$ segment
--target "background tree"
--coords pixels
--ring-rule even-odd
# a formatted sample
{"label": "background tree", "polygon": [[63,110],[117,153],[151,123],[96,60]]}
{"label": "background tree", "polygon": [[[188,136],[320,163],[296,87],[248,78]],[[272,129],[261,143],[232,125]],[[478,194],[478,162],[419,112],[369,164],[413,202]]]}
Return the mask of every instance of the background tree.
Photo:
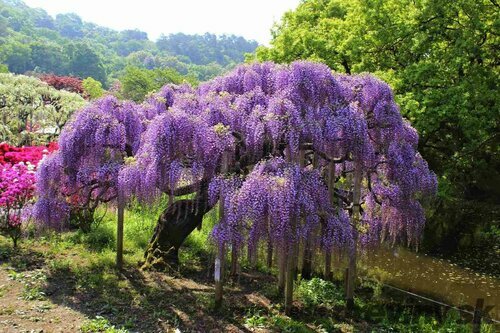
{"label": "background tree", "polygon": [[72,38],[76,38],[83,37],[84,34],[82,30],[83,23],[81,19],[78,15],[73,13],[67,14],[57,14],[55,21],[55,25],[56,29],[60,32],[62,36]]}
{"label": "background tree", "polygon": [[443,251],[454,251],[459,244],[470,244],[479,231],[489,228],[495,222],[494,211],[498,211],[500,192],[499,127],[498,84],[499,80],[498,37],[498,5],[493,1],[478,1],[466,0],[450,2],[444,1],[376,1],[313,0],[302,2],[296,10],[286,13],[273,30],[273,38],[270,48],[261,47],[257,51],[257,59],[290,62],[296,59],[311,59],[323,62],[337,72],[354,73],[369,71],[387,81],[393,88],[402,113],[417,129],[421,135],[419,150],[440,177],[440,199],[430,220],[426,239],[428,248]]}
{"label": "background tree", "polygon": [[[244,54],[255,50],[257,43],[237,36],[194,35],[178,34],[161,37],[157,43],[148,39],[147,33],[139,30],[131,30],[117,31],[84,21],[77,14],[60,14],[54,19],[42,9],[31,8],[20,1],[0,1],[0,62],[8,64],[12,73],[23,74],[30,71],[78,76],[84,78],[90,76],[99,81],[106,87],[107,82],[122,76],[127,65],[150,69],[159,69],[172,68],[182,74],[206,80],[221,74],[243,60]],[[138,52],[139,57],[133,55]],[[147,54],[146,58],[141,54]]]}
{"label": "background tree", "polygon": [[68,72],[68,69],[64,66],[68,64],[68,60],[65,55],[62,47],[54,43],[50,43],[38,41],[35,41],[30,44],[31,52],[31,61],[34,66],[34,71],[38,72],[47,73],[53,73],[61,75]]}
{"label": "background tree", "polygon": [[88,95],[90,99],[96,99],[102,97],[104,94],[104,89],[102,88],[102,84],[98,81],[90,77],[88,77],[82,81],[82,86],[84,91],[86,95]]}
{"label": "background tree", "polygon": [[122,85],[122,89],[121,93],[124,98],[139,102],[144,100],[145,96],[158,90],[167,83],[180,84],[184,82],[196,83],[195,79],[188,77],[184,77],[174,70],[169,68],[149,70],[130,66],[126,68],[125,73],[120,79]]}
{"label": "background tree", "polygon": [[74,76],[81,77],[92,77],[101,82],[102,83],[106,83],[106,73],[100,56],[86,43],[74,43],[67,46],[65,50],[70,60],[69,65],[69,72]]}
{"label": "background tree", "polygon": [[82,107],[86,103],[80,95],[65,91],[59,91],[36,78],[11,74],[0,74],[0,100],[1,122],[0,132],[1,140],[17,145],[31,144],[34,142],[47,143],[60,133],[61,129],[74,111]]}

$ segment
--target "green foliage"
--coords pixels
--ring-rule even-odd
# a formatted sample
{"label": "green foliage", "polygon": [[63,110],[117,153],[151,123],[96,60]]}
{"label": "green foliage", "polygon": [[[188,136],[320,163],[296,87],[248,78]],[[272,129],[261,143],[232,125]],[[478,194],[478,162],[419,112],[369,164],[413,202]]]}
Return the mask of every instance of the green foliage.
{"label": "green foliage", "polygon": [[55,89],[35,78],[21,75],[7,74],[0,74],[0,108],[1,112],[0,125],[0,141],[5,141],[15,145],[23,145],[50,142],[57,135],[72,113],[83,106],[85,102],[81,96],[77,94]]}
{"label": "green foliage", "polygon": [[267,315],[260,310],[255,310],[249,311],[246,316],[245,321],[245,325],[250,328],[255,329],[271,329],[276,332],[299,333],[304,333],[315,332],[306,325],[306,324],[278,314]]}
{"label": "green foliage", "polygon": [[254,41],[248,41],[241,37],[230,35],[217,36],[213,34],[207,33],[203,35],[197,35],[191,36],[181,33],[167,35],[163,35],[157,40],[156,45],[161,51],[165,51],[172,55],[185,56],[189,59],[191,63],[201,65],[207,65],[211,63],[217,63],[224,66],[233,63],[238,63],[244,61],[243,54],[254,51],[258,44]]}
{"label": "green foliage", "polygon": [[69,71],[73,76],[82,77],[91,77],[95,78],[99,81],[105,83],[107,78],[106,71],[100,55],[96,52],[90,44],[81,42],[76,42],[68,45],[67,50],[69,61]]}
{"label": "green foliage", "polygon": [[128,331],[124,329],[115,328],[115,326],[110,324],[108,320],[100,316],[96,316],[95,319],[89,320],[79,329],[83,333],[127,333]]}
{"label": "green foliage", "polygon": [[295,293],[296,293],[297,300],[301,301],[306,309],[313,312],[319,307],[322,307],[330,309],[337,306],[344,306],[345,304],[343,290],[331,282],[323,280],[319,278],[314,278],[310,280],[299,280]]}
{"label": "green foliage", "polygon": [[76,14],[58,14],[55,19],[42,9],[29,8],[22,1],[2,0],[0,7],[0,62],[8,65],[11,72],[21,74],[28,72],[51,73],[65,76],[92,77],[107,87],[109,82],[123,74],[124,68],[129,65],[147,69],[157,69],[172,68],[184,75],[188,75],[203,80],[214,77],[243,60],[243,55],[248,52],[253,52],[257,46],[256,41],[249,41],[237,36],[194,35],[176,34],[161,37],[156,43],[150,40],[145,32],[134,30],[117,31],[84,21]]}
{"label": "green foliage", "polygon": [[114,249],[116,242],[116,238],[112,227],[108,224],[104,225],[100,225],[89,232],[86,233],[79,230],[71,237],[72,241],[76,244],[84,244],[88,249],[92,251],[96,251],[100,252],[106,249]]}
{"label": "green foliage", "polygon": [[125,74],[120,79],[122,86],[122,97],[133,100],[137,102],[144,100],[145,96],[160,89],[164,85],[168,83],[179,84],[185,82],[192,83],[190,84],[196,83],[196,79],[181,76],[176,70],[168,68],[162,69],[154,69],[150,70],[129,66],[125,70]]}
{"label": "green foliage", "polygon": [[[308,59],[324,62],[335,71],[349,73],[372,72],[391,84],[402,112],[417,129],[421,136],[419,150],[439,177],[440,197],[435,210],[430,212],[426,232],[432,239],[428,246],[443,243],[455,250],[461,236],[475,234],[478,220],[487,225],[492,224],[491,205],[498,211],[500,191],[499,126],[500,112],[498,93],[500,74],[498,63],[498,5],[488,0],[433,1],[393,0],[364,1],[360,0],[308,0],[302,2],[295,11],[288,12],[274,28],[271,48],[259,47],[256,56],[260,60],[271,60],[287,63],[297,59]],[[491,204],[489,209],[483,209],[482,202]]]}
{"label": "green foliage", "polygon": [[0,73],[9,73],[8,66],[4,64],[0,64]]}
{"label": "green foliage", "polygon": [[45,299],[45,294],[42,288],[48,278],[42,270],[36,270],[29,272],[17,272],[12,270],[7,274],[11,280],[19,281],[23,286],[21,294],[21,299],[28,301],[37,301]]}
{"label": "green foliage", "polygon": [[88,77],[82,81],[82,85],[85,93],[89,96],[90,99],[96,99],[102,97],[104,93],[101,82],[100,82],[96,80],[91,77]]}

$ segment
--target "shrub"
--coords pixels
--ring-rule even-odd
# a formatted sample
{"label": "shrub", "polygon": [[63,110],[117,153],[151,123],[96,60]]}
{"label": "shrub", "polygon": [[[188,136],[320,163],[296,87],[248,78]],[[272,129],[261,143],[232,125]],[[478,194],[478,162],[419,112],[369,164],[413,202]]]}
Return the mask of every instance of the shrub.
{"label": "shrub", "polygon": [[51,86],[59,90],[65,90],[71,92],[77,93],[83,96],[84,90],[82,83],[82,80],[76,77],[66,76],[59,76],[51,74],[47,74],[49,75],[44,75],[40,77],[41,80]]}
{"label": "shrub", "polygon": [[101,82],[100,82],[96,80],[91,77],[88,77],[82,81],[83,90],[84,90],[86,96],[91,99],[96,99],[102,97],[104,94],[104,90],[103,90]]}
{"label": "shrub", "polygon": [[331,308],[335,306],[344,306],[344,297],[343,290],[331,282],[323,280],[319,278],[314,278],[310,280],[299,280],[296,292],[298,301],[301,301],[306,309],[313,311],[318,307],[322,307]]}

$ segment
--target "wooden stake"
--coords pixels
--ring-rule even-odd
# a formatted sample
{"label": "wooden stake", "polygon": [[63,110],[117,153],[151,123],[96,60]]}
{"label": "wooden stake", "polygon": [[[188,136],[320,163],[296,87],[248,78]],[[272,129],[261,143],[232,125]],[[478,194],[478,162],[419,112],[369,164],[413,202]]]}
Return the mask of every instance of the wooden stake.
{"label": "wooden stake", "polygon": [[223,282],[224,262],[225,258],[224,255],[225,249],[223,244],[222,246],[218,246],[217,256],[215,260],[214,278],[215,282],[215,308],[218,309],[221,307],[223,298]]}
{"label": "wooden stake", "polygon": [[124,207],[125,205],[123,195],[121,190],[118,190],[118,195],[117,202],[118,200],[117,215],[117,241],[116,262],[117,268],[121,270],[123,267],[123,243],[124,221]]}
{"label": "wooden stake", "polygon": [[278,266],[279,270],[278,279],[278,291],[279,295],[283,295],[285,289],[286,271],[287,259],[286,261],[287,250],[282,247],[280,252],[279,250],[278,262],[279,260]]}
{"label": "wooden stake", "polygon": [[271,240],[269,238],[267,245],[267,266],[270,270],[272,268],[273,258],[273,245]]}
{"label": "wooden stake", "polygon": [[353,309],[354,305],[354,294],[356,278],[357,242],[358,238],[358,233],[357,228],[359,224],[360,216],[360,200],[361,192],[362,170],[359,164],[355,162],[353,194],[352,222],[353,224],[352,228],[353,230],[352,234],[353,238],[352,240],[353,244],[349,248],[349,261],[348,268],[349,266],[346,293],[346,304],[349,311]]}
{"label": "wooden stake", "polygon": [[326,252],[325,250],[325,264],[324,279],[328,281],[331,281],[332,279],[331,260],[332,261],[331,251],[327,250]]}
{"label": "wooden stake", "polygon": [[230,274],[233,278],[237,276],[238,272],[238,253],[237,249],[236,244],[233,243],[232,245],[231,252],[231,270]]}
{"label": "wooden stake", "polygon": [[[287,258],[286,274],[285,295],[285,313],[290,316],[293,303],[293,290],[295,277],[295,273],[297,269],[297,258],[298,248],[297,244],[291,244],[289,254]],[[291,224],[292,233],[295,233],[297,225],[297,219],[293,216]]]}
{"label": "wooden stake", "polygon": [[483,309],[484,303],[484,299],[480,298],[479,297],[476,301],[472,325],[472,333],[480,333],[481,327],[481,320]]}
{"label": "wooden stake", "polygon": [[[217,245],[217,254],[215,262],[214,276],[215,284],[215,307],[216,309],[220,308],[222,304],[223,294],[224,264],[225,260],[225,244]],[[227,172],[227,153],[223,153],[221,164],[222,163],[220,172],[223,173]],[[220,199],[219,202],[219,218],[222,220],[224,217],[224,200]]]}
{"label": "wooden stake", "polygon": [[[328,188],[330,197],[330,201],[333,206],[335,205],[335,194],[334,196],[335,190],[335,162],[329,162],[328,169]],[[332,280],[331,259],[332,252],[331,249],[325,251],[325,256],[324,279],[330,281]]]}

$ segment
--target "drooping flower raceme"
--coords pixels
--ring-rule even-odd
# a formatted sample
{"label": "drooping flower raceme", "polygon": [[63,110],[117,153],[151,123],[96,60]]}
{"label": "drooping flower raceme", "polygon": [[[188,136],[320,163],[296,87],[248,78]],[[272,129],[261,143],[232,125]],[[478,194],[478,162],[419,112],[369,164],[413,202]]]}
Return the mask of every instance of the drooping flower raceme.
{"label": "drooping flower raceme", "polygon": [[[314,170],[301,169],[298,165],[285,162],[283,158],[273,158],[256,165],[254,169],[246,178],[243,183],[231,181],[228,190],[219,191],[221,180],[217,177],[211,186],[217,189],[216,193],[220,193],[220,200],[224,200],[226,214],[219,224],[213,229],[213,236],[219,243],[228,242],[241,245],[247,242],[254,244],[265,237],[269,236],[273,242],[282,246],[288,246],[304,240],[313,235],[320,225],[324,225],[328,234],[323,237],[325,242],[332,242],[343,243],[347,225],[333,221],[337,216],[332,210],[328,195],[328,190],[318,171]],[[227,179],[223,184],[227,187]]]}

